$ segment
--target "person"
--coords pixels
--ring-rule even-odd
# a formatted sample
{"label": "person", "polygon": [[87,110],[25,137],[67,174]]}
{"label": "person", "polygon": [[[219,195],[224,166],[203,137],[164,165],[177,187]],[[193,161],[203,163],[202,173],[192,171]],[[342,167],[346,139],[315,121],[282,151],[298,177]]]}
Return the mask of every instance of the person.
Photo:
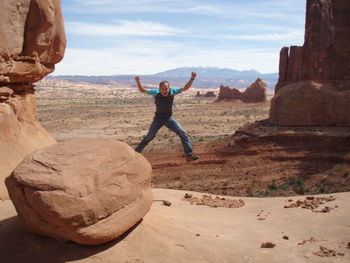
{"label": "person", "polygon": [[200,158],[194,154],[191,143],[187,134],[181,126],[172,116],[174,96],[180,93],[188,90],[191,86],[196,77],[196,73],[192,71],[190,80],[187,83],[183,88],[170,88],[170,85],[168,81],[162,81],[159,85],[159,89],[146,89],[142,86],[140,77],[136,75],[135,79],[137,86],[138,90],[143,93],[154,96],[156,107],[155,115],[151,124],[147,135],[143,139],[140,143],[134,150],[141,153],[144,148],[152,141],[161,127],[165,126],[176,133],[180,137],[186,157],[186,161],[194,161]]}

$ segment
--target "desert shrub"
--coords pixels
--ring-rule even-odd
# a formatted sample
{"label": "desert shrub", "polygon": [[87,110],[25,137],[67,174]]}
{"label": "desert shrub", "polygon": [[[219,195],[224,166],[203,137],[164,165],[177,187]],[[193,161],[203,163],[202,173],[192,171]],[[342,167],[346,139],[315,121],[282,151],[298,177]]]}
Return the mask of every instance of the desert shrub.
{"label": "desert shrub", "polygon": [[278,187],[275,183],[274,181],[272,184],[268,185],[268,189],[271,191],[274,191],[278,189]]}

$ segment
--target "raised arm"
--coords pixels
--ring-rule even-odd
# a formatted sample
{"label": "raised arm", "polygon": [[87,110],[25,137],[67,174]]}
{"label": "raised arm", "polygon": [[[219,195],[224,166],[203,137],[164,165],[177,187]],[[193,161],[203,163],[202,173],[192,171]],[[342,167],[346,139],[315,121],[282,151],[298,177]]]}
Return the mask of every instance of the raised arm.
{"label": "raised arm", "polygon": [[147,90],[142,86],[140,77],[139,76],[135,76],[135,78],[134,78],[136,82],[138,90],[143,93],[147,93]]}
{"label": "raised arm", "polygon": [[187,83],[182,89],[182,91],[185,91],[189,89],[192,85],[192,84],[196,77],[196,73],[194,72],[191,73],[191,77],[190,79]]}

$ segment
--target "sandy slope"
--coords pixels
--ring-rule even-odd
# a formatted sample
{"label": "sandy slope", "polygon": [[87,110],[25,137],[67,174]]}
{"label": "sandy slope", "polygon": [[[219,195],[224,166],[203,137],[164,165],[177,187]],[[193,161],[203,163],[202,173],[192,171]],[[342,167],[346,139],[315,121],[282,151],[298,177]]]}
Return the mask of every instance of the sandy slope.
{"label": "sandy slope", "polygon": [[[168,200],[173,203],[170,207],[163,205],[161,201],[154,201],[152,209],[136,227],[120,239],[103,245],[92,247],[78,245],[71,243],[59,243],[50,239],[29,234],[22,231],[14,209],[10,201],[0,201],[0,262],[101,262],[105,263],[126,262],[130,263],[155,262],[216,262],[257,262],[261,263],[268,262],[350,262],[350,250],[346,247],[350,239],[350,192],[333,194],[336,200],[324,204],[334,209],[327,213],[315,213],[308,209],[283,207],[290,204],[289,200],[305,199],[304,197],[252,198],[241,198],[246,204],[240,208],[215,208],[192,205],[183,199],[184,194],[190,192],[184,191],[161,189],[154,189],[154,200]],[[320,250],[320,246],[335,250],[338,255],[330,257],[321,257],[312,253]],[[277,245],[273,248],[259,248],[262,242],[271,242]],[[194,196],[201,197],[202,194],[191,192]],[[283,239],[284,235],[288,236],[289,240]],[[303,245],[297,244],[305,240]]]}

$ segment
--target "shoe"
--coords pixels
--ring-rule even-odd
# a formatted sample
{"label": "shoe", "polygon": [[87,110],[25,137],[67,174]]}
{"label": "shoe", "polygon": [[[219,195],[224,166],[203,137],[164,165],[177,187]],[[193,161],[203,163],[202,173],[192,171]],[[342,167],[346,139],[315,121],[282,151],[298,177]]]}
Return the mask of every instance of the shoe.
{"label": "shoe", "polygon": [[186,157],[186,159],[188,162],[198,160],[199,158],[199,156],[194,155],[190,155]]}

